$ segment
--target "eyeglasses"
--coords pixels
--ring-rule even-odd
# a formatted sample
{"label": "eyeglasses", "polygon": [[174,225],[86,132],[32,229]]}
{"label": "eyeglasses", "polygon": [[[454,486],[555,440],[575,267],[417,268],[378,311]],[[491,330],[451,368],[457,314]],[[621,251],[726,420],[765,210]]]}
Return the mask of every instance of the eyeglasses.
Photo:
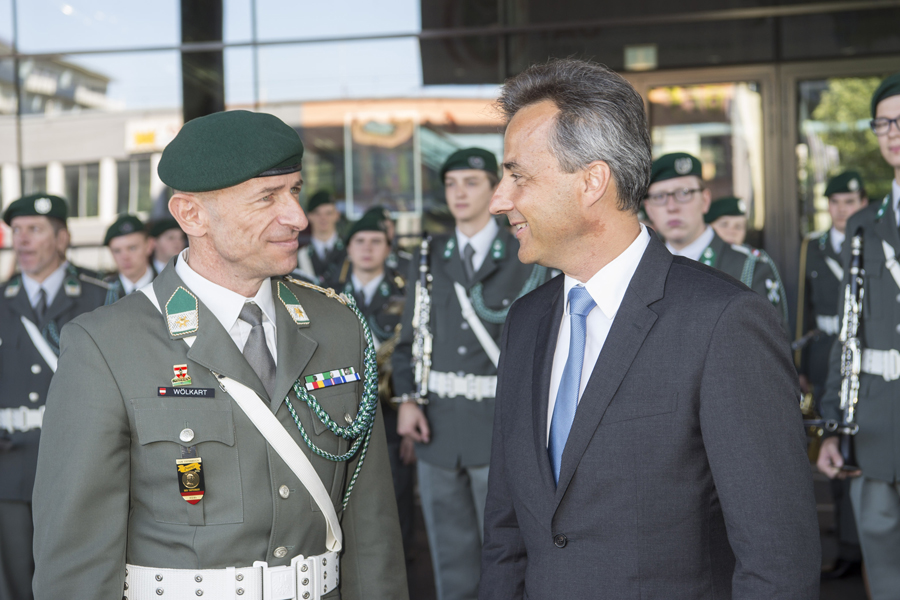
{"label": "eyeglasses", "polygon": [[650,194],[645,197],[645,202],[653,206],[662,206],[666,205],[669,196],[673,197],[677,203],[683,204],[690,201],[695,193],[702,191],[702,188],[697,188],[691,189],[687,188],[684,188],[669,192]]}
{"label": "eyeglasses", "polygon": [[884,117],[880,117],[870,121],[870,126],[874,134],[878,136],[883,136],[888,134],[892,124],[897,127],[898,131],[900,131],[900,117],[892,119]]}

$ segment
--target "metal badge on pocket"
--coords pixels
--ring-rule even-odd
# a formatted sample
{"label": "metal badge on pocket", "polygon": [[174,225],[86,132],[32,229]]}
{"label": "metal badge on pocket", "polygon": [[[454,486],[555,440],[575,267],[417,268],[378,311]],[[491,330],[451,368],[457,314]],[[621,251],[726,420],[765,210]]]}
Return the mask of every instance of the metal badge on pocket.
{"label": "metal badge on pocket", "polygon": [[205,484],[202,469],[202,462],[200,457],[176,459],[176,462],[180,493],[185,500],[190,504],[197,504],[203,497],[205,493]]}

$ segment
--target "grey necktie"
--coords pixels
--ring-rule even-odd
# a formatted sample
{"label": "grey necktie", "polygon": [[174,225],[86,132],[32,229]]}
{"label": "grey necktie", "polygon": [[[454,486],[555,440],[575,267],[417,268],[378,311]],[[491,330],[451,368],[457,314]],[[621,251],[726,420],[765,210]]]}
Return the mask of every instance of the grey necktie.
{"label": "grey necktie", "polygon": [[474,279],[475,273],[473,259],[475,252],[474,248],[468,242],[464,249],[463,264],[467,277],[470,282]]}
{"label": "grey necktie", "polygon": [[259,306],[253,303],[244,303],[239,319],[251,325],[252,328],[243,350],[243,355],[261,380],[270,398],[274,397],[275,379],[275,363],[266,343],[265,333],[262,323],[262,312]]}
{"label": "grey necktie", "polygon": [[39,322],[43,320],[45,314],[47,309],[47,294],[45,289],[41,287],[39,294],[39,298],[37,303],[34,307],[34,310]]}

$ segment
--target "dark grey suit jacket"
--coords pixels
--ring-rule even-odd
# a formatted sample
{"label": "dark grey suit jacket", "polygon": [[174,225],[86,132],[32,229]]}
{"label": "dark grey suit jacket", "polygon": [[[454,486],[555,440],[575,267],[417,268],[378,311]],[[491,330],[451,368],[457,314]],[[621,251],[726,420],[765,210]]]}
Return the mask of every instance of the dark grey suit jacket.
{"label": "dark grey suit jacket", "polygon": [[728,276],[689,259],[674,257],[653,237],[628,288],[580,402],[562,459],[559,486],[554,486],[547,451],[547,411],[551,368],[563,307],[561,275],[512,306],[502,340],[480,590],[481,600],[570,598],[649,599],[818,599],[820,550],[816,511],[800,413],[798,383],[778,314],[767,300]]}

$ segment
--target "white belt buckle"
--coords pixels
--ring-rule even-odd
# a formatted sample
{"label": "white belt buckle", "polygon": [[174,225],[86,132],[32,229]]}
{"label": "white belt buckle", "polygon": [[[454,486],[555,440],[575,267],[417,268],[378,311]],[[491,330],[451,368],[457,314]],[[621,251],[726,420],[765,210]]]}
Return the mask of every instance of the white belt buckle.
{"label": "white belt buckle", "polygon": [[900,352],[896,349],[891,349],[883,353],[883,378],[888,382],[900,379]]}
{"label": "white belt buckle", "polygon": [[292,565],[272,567],[263,561],[254,561],[253,567],[262,569],[262,578],[263,600],[295,600],[297,588],[295,578],[296,576],[293,564],[295,560],[302,559],[302,555],[292,559]]}

